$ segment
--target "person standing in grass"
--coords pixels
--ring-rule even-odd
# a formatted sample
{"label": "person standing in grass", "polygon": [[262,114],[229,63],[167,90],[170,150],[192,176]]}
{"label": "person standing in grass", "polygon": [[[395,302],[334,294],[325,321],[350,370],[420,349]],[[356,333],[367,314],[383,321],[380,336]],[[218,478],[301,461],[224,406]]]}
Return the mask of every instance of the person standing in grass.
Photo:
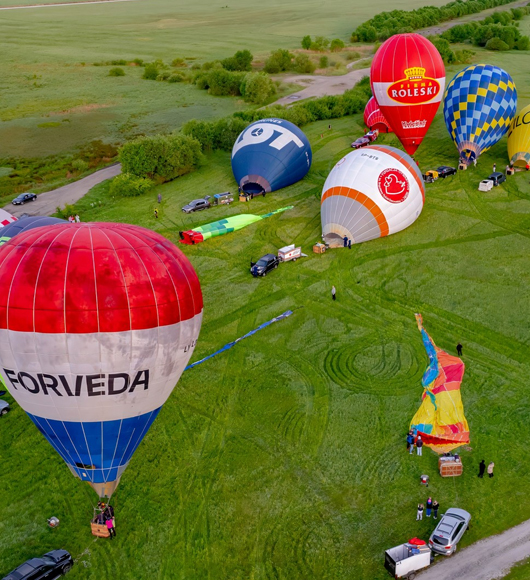
{"label": "person standing in grass", "polygon": [[493,478],[494,475],[493,470],[495,465],[494,462],[490,462],[490,463],[487,468],[487,470],[489,478]]}
{"label": "person standing in grass", "polygon": [[485,471],[486,467],[485,462],[486,461],[482,460],[479,465],[479,472],[478,476],[479,478],[483,478]]}
{"label": "person standing in grass", "polygon": [[80,217],[77,213],[75,216],[75,221],[76,223],[80,223]]}
{"label": "person standing in grass", "polygon": [[433,504],[432,499],[433,498],[429,497],[426,504],[426,515],[427,517],[431,517],[431,512]]}
{"label": "person standing in grass", "polygon": [[335,301],[336,299],[336,290],[334,285],[333,284],[331,291],[332,296],[332,300]]}
{"label": "person standing in grass", "polygon": [[459,342],[456,347],[458,356],[462,356],[462,348],[463,348],[461,343]]}
{"label": "person standing in grass", "polygon": [[496,164],[494,161],[493,166],[493,172],[496,172]]}
{"label": "person standing in grass", "polygon": [[162,197],[161,193],[158,193],[158,197],[157,197],[159,205],[162,201]]}
{"label": "person standing in grass", "polygon": [[112,518],[108,518],[105,523],[108,530],[110,539],[114,538],[113,537],[113,536],[116,537],[116,531],[115,533],[114,523]]}
{"label": "person standing in grass", "polygon": [[158,209],[155,208],[154,211],[154,216],[157,220],[158,218]]}
{"label": "person standing in grass", "polygon": [[408,449],[409,453],[412,453],[411,448],[412,447],[413,449],[414,443],[414,438],[411,431],[410,430],[406,438],[407,446],[407,451]]}
{"label": "person standing in grass", "polygon": [[351,249],[351,245],[352,243],[350,238],[348,241],[348,249],[352,250]]}
{"label": "person standing in grass", "polygon": [[432,504],[433,514],[434,519],[437,519],[438,516],[439,504],[435,499]]}
{"label": "person standing in grass", "polygon": [[423,514],[424,508],[423,504],[419,504],[417,508],[417,516],[416,520],[422,520],[423,518]]}
{"label": "person standing in grass", "polygon": [[419,437],[418,435],[416,442],[417,455],[420,456],[422,456],[422,452],[423,442],[420,435]]}

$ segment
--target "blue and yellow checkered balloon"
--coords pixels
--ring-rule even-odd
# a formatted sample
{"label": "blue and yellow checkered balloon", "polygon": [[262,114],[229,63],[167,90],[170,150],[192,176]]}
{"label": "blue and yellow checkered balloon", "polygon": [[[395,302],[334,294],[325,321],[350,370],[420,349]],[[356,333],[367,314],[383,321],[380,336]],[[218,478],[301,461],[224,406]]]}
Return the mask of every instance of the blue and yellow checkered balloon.
{"label": "blue and yellow checkered balloon", "polygon": [[444,117],[446,126],[460,153],[461,160],[469,163],[500,140],[508,130],[517,108],[517,93],[515,85],[509,74],[500,68],[490,65],[479,64],[469,66],[456,74],[447,87],[444,99]]}

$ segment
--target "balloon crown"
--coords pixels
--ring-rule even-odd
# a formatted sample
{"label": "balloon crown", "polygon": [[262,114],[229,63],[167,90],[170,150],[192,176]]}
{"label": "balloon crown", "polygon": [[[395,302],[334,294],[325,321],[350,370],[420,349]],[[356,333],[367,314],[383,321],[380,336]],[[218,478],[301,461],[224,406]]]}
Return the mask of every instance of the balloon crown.
{"label": "balloon crown", "polygon": [[408,80],[418,79],[422,79],[425,75],[426,69],[421,67],[412,67],[404,70],[404,72],[407,77]]}

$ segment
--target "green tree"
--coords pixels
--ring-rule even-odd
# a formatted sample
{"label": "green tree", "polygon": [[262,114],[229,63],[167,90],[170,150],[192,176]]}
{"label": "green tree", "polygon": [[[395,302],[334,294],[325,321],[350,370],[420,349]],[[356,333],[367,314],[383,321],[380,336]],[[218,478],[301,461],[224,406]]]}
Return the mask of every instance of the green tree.
{"label": "green tree", "polygon": [[276,87],[273,81],[266,73],[261,72],[259,73],[247,73],[242,82],[240,90],[245,100],[254,104],[263,104],[268,98],[276,93]]}
{"label": "green tree", "polygon": [[319,60],[319,68],[327,68],[329,64],[329,60],[327,56],[321,56]]}
{"label": "green tree", "polygon": [[208,91],[211,95],[218,96],[226,96],[230,95],[235,96],[240,95],[240,87],[245,73],[239,72],[233,72],[223,69],[213,69],[208,73],[207,78]]}
{"label": "green tree", "polygon": [[229,71],[251,71],[252,68],[251,65],[253,59],[253,55],[247,49],[242,51],[237,51],[233,56],[228,58],[221,61],[221,64],[223,68]]}
{"label": "green tree", "polygon": [[455,55],[450,46],[449,42],[445,39],[438,36],[430,36],[429,39],[437,49],[441,56],[445,64],[452,64],[455,60]]}
{"label": "green tree", "polygon": [[315,64],[311,61],[307,54],[298,54],[294,61],[293,67],[295,71],[303,74],[308,73],[310,74],[314,72],[316,68]]}
{"label": "green tree", "polygon": [[340,39],[337,38],[332,40],[330,46],[330,50],[333,52],[338,52],[342,50],[345,46],[345,43]]}
{"label": "green tree", "polygon": [[265,72],[272,74],[277,74],[277,73],[286,71],[290,69],[293,57],[293,54],[287,50],[283,49],[279,49],[272,52],[266,61],[264,68]]}
{"label": "green tree", "polygon": [[508,44],[499,38],[498,37],[494,37],[494,38],[489,39],[487,43],[486,44],[486,49],[496,51],[505,51],[509,50],[509,48]]}
{"label": "green tree", "polygon": [[148,192],[154,186],[154,182],[152,180],[127,173],[123,173],[112,179],[109,190],[111,195],[127,197],[133,197],[141,195]]}
{"label": "green tree", "polygon": [[149,80],[157,80],[157,78],[159,74],[159,69],[155,63],[150,63],[145,65],[144,72],[142,76],[142,78]]}

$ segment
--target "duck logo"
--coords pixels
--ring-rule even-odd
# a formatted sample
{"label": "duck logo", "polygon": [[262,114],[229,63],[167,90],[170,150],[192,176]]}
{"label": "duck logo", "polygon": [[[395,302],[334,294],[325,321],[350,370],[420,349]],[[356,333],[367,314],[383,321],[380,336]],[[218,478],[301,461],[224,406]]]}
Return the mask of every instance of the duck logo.
{"label": "duck logo", "polygon": [[426,68],[420,67],[414,67],[404,70],[405,78],[390,85],[387,90],[388,96],[393,100],[401,104],[410,105],[417,105],[431,101],[436,97],[440,95],[440,84],[436,79],[425,77]]}
{"label": "duck logo", "polygon": [[410,190],[410,185],[405,175],[397,169],[393,168],[388,168],[381,172],[378,178],[378,187],[383,198],[391,203],[401,203],[407,198]]}

